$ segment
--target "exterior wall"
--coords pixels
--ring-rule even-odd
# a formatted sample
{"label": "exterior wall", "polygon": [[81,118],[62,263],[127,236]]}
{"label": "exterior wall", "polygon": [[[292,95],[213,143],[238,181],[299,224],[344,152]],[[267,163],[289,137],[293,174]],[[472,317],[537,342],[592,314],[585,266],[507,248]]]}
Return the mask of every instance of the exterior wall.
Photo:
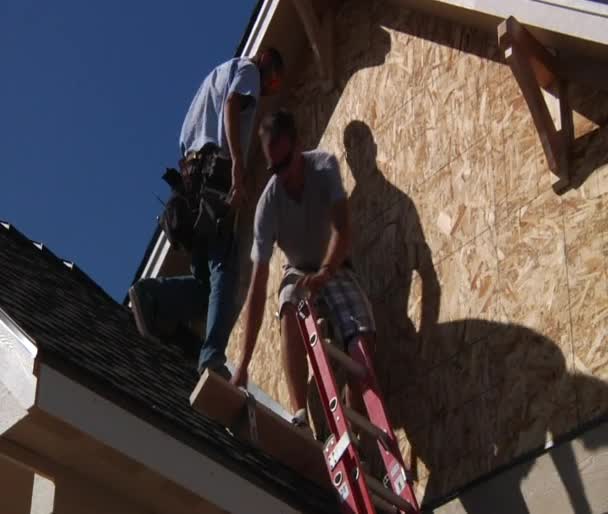
{"label": "exterior wall", "polygon": [[[580,188],[558,197],[552,190],[552,177],[525,102],[508,67],[502,64],[494,37],[382,2],[361,0],[345,2],[336,16],[336,89],[325,94],[313,65],[305,69],[287,103],[297,114],[304,143],[337,153],[350,197],[356,237],[353,259],[374,307],[378,322],[377,367],[402,451],[417,473],[419,500],[432,501],[580,426],[608,410],[608,156],[608,96],[573,86],[572,102],[576,109],[576,173],[586,178]],[[250,373],[251,379],[284,405],[289,405],[279,354],[279,325],[276,316],[281,257],[273,256],[266,314]],[[243,229],[243,254],[250,248],[250,226]],[[237,359],[238,343],[229,345],[230,359]],[[243,331],[239,322],[232,338],[237,341]],[[258,189],[266,178],[260,168]]]}
{"label": "exterior wall", "polygon": [[466,491],[456,499],[434,510],[435,514],[455,514],[478,513],[507,514],[577,514],[604,513],[608,512],[608,493],[605,486],[608,472],[608,424],[603,424],[575,439],[552,450],[535,461],[533,466],[528,463],[523,463],[480,484]]}

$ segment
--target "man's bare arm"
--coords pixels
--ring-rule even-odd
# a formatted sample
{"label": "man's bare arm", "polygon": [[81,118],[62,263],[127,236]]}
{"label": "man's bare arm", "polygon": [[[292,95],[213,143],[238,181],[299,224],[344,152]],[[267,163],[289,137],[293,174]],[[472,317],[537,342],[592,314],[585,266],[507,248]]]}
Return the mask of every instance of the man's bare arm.
{"label": "man's bare arm", "polygon": [[332,232],[326,255],[322,262],[321,268],[326,268],[332,273],[336,271],[344,262],[349,255],[352,243],[352,229],[348,204],[348,200],[345,198],[336,202],[332,208]]}
{"label": "man's bare arm", "polygon": [[232,175],[233,193],[236,197],[234,200],[238,206],[244,195],[243,181],[244,169],[244,160],[241,137],[240,124],[240,115],[243,104],[247,101],[248,97],[233,92],[229,96],[226,102],[224,110],[224,123],[226,134],[228,144],[232,161]]}
{"label": "man's bare arm", "polygon": [[241,359],[233,380],[234,385],[246,385],[247,377],[247,368],[251,360],[259,332],[263,319],[266,297],[267,284],[269,273],[269,263],[254,263],[251,279],[244,309],[244,331],[241,343]]}

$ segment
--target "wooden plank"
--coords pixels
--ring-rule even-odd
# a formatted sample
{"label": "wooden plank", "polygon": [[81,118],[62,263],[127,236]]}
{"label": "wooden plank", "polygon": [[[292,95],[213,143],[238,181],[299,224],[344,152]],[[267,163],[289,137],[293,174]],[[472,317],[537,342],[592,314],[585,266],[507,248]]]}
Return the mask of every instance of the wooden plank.
{"label": "wooden plank", "polygon": [[[310,480],[322,486],[331,487],[321,444],[304,431],[299,429],[264,405],[256,401],[255,408],[258,437],[257,446],[266,453],[283,464],[293,469]],[[241,418],[241,414],[246,407],[246,396],[244,391],[235,387],[215,373],[207,370],[201,377],[190,397],[192,407],[206,416],[230,428]],[[250,438],[247,417],[236,435],[240,438],[254,444]]]}

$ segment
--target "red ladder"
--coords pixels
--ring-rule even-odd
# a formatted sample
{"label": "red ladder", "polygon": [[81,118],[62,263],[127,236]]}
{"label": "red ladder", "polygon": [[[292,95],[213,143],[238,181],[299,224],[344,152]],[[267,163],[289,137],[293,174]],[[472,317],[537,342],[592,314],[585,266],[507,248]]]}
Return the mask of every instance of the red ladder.
{"label": "red ladder", "polygon": [[[402,514],[420,512],[411,484],[406,477],[406,471],[398,444],[388,419],[370,356],[362,338],[358,337],[349,346],[349,356],[322,337],[314,309],[308,300],[301,300],[297,310],[297,320],[311,365],[331,434],[325,443],[324,454],[329,474],[338,494],[343,514],[376,514],[376,507],[383,511]],[[376,439],[386,472],[384,483],[362,472],[360,459],[349,429],[349,422]],[[329,362],[328,355],[357,379],[369,419],[342,404],[334,375]]]}

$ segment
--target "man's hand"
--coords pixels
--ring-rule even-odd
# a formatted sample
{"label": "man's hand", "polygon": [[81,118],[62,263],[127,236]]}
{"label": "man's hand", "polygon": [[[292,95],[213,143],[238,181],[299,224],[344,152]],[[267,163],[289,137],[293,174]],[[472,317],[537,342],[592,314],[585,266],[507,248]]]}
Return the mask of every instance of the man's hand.
{"label": "man's hand", "polygon": [[312,274],[308,274],[300,278],[296,283],[296,287],[300,288],[307,289],[312,293],[310,294],[315,294],[324,287],[331,277],[331,273],[327,267],[323,267],[317,272]]}
{"label": "man's hand", "polygon": [[246,388],[248,383],[248,375],[247,366],[243,366],[241,363],[236,370],[230,382],[233,385],[237,387],[242,387]]}
{"label": "man's hand", "polygon": [[236,208],[240,207],[246,199],[246,191],[243,184],[243,165],[238,161],[234,161],[232,167],[232,187],[229,194],[228,202],[231,207]]}

